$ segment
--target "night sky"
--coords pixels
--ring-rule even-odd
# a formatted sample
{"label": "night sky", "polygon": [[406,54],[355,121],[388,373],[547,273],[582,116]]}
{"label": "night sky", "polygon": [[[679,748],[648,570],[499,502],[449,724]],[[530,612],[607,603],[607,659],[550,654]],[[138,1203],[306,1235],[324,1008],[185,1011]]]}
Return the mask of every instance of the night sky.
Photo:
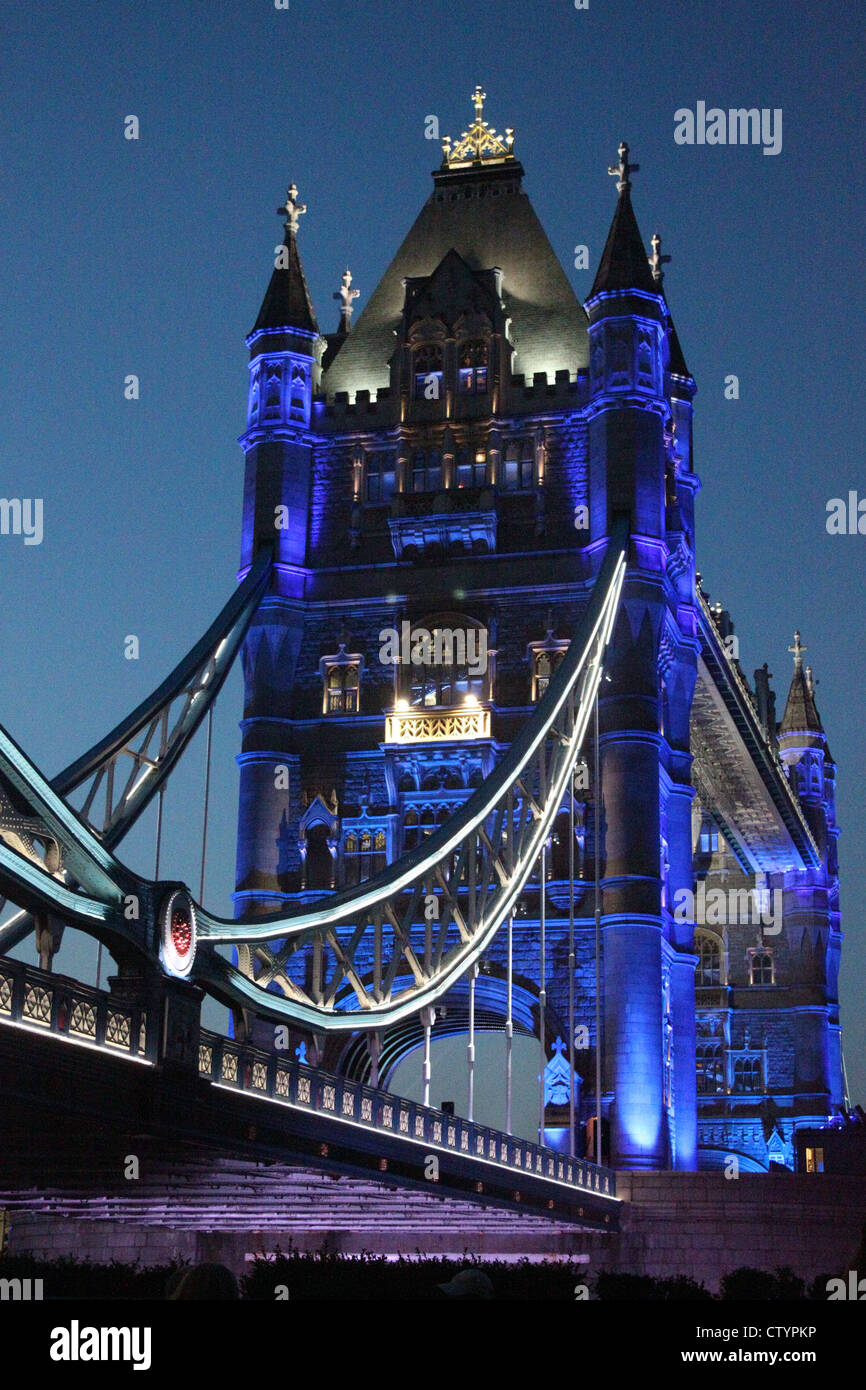
{"label": "night sky", "polygon": [[[270,0],[41,2],[5,9],[0,103],[3,257],[0,496],[44,499],[43,544],[0,535],[0,721],[50,777],[98,739],[149,693],[202,633],[232,591],[238,561],[247,376],[244,338],[256,318],[283,226],[275,211],[292,179],[309,210],[301,223],[300,248],[322,331],[337,328],[336,290],[348,262],[363,306],[428,193],[442,150],[423,136],[429,114],[454,137],[469,125],[476,82],[489,94],[484,116],[499,130],[513,125],[528,194],[580,298],[588,295],[617,195],[607,169],[624,137],[639,165],[632,197],[646,243],[656,229],[673,258],[664,283],[697,389],[698,561],[707,591],[733,612],[746,672],[768,660],[781,714],[792,668],[787,648],[801,629],[838,775],[844,945],[842,1011],[851,1098],[866,1101],[863,916],[866,905],[866,738],[861,703],[866,603],[862,583],[866,536],[826,533],[827,501],[866,487],[863,464],[863,8],[783,3],[593,0],[580,12],[570,0],[413,0],[294,0],[282,11]],[[208,906],[228,914],[234,869],[240,676],[234,672],[217,705],[213,815],[209,835]],[[675,144],[675,110],[707,106],[782,109],[782,149]],[[198,883],[203,749],[200,738],[168,789],[162,874]],[[56,968],[94,979],[96,945],[68,934]],[[121,855],[142,872],[153,873],[153,815],[121,846]],[[140,376],[141,400],[124,400],[126,374]],[[574,270],[574,246],[590,247],[590,270]],[[124,139],[124,117],[139,116],[140,140]],[[140,660],[124,659],[126,635],[140,637]],[[740,400],[724,399],[727,375],[739,376]],[[209,1005],[205,1020],[221,1026],[226,1011]]]}

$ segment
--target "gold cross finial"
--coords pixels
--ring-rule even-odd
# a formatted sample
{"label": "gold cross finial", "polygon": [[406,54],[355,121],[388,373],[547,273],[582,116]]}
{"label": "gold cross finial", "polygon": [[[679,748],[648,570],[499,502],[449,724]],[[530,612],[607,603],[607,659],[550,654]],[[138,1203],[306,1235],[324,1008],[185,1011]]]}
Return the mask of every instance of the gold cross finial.
{"label": "gold cross finial", "polygon": [[664,277],[663,265],[671,262],[671,256],[667,254],[661,254],[661,238],[657,232],[651,237],[652,255],[647,259],[652,270],[653,278],[660,287]]}
{"label": "gold cross finial", "polygon": [[305,214],[307,210],[307,206],[297,203],[298,189],[294,181],[287,189],[286,201],[285,205],[277,209],[277,213],[285,215],[285,229],[295,235],[298,230],[300,215]]}
{"label": "gold cross finial", "polygon": [[787,649],[794,655],[795,671],[800,671],[802,667],[802,663],[803,653],[808,649],[801,644],[801,633],[797,629],[794,634],[794,645]]}
{"label": "gold cross finial", "polygon": [[461,169],[488,163],[501,163],[513,159],[514,129],[507,127],[503,138],[482,118],[486,93],[479,83],[472,95],[476,116],[469,129],[463,132],[459,140],[453,141],[447,135],[443,140],[443,168]]}
{"label": "gold cross finial", "polygon": [[629,164],[629,145],[624,141],[618,146],[619,162],[618,166],[609,166],[609,175],[618,177],[617,188],[619,192],[630,189],[631,185],[629,175],[639,171],[640,167],[638,164]]}

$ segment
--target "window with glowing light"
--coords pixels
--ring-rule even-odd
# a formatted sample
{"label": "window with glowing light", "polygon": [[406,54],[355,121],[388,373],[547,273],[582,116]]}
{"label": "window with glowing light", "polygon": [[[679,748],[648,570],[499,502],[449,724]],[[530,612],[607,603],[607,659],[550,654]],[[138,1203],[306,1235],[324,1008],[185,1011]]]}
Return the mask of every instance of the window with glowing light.
{"label": "window with glowing light", "polygon": [[539,649],[534,651],[532,657],[532,699],[534,703],[540,700],[547,690],[550,680],[561,663],[567,651],[567,643],[560,647]]}
{"label": "window with glowing light", "polygon": [[349,714],[358,712],[360,675],[358,665],[352,664],[327,665],[325,675],[325,714]]}
{"label": "window with glowing light", "polygon": [[700,1095],[722,1094],[726,1091],[724,1047],[721,1041],[714,1040],[704,1041],[699,1040],[696,1049],[697,1091]]}
{"label": "window with glowing light", "polygon": [[714,935],[698,930],[695,934],[694,949],[699,959],[696,969],[695,982],[697,988],[718,986],[723,983],[721,953],[721,943]]}
{"label": "window with glowing light", "polygon": [[750,960],[750,984],[755,985],[772,985],[774,981],[774,968],[772,954],[768,951],[761,951],[752,953]]}
{"label": "window with glowing light", "polygon": [[464,620],[460,626],[450,622],[423,624],[431,639],[428,648],[430,659],[403,669],[408,680],[407,698],[412,707],[438,708],[476,705],[488,697],[488,682],[486,632],[480,625]]}
{"label": "window with glowing light", "polygon": [[346,886],[352,886],[367,881],[387,866],[387,837],[384,828],[372,829],[351,830],[346,835],[343,842],[343,866],[344,882]]}
{"label": "window with glowing light", "polygon": [[760,1058],[750,1058],[737,1058],[734,1064],[733,1087],[735,1091],[753,1094],[763,1091],[763,1066]]}
{"label": "window with glowing light", "polygon": [[442,394],[443,354],[441,346],[434,344],[420,346],[413,352],[414,398],[439,400]]}
{"label": "window with glowing light", "polygon": [[458,383],[460,392],[464,394],[482,394],[488,390],[488,352],[487,343],[482,340],[472,340],[461,343],[458,350]]}
{"label": "window with glowing light", "polygon": [[487,477],[487,455],[484,449],[475,449],[468,447],[462,447],[457,451],[456,462],[456,475],[458,488],[480,488],[485,485]]}

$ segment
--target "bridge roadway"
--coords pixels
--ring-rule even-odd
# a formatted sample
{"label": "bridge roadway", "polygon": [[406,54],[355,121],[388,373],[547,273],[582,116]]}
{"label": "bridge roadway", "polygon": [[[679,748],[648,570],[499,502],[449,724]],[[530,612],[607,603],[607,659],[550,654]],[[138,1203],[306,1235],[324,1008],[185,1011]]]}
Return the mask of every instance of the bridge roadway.
{"label": "bridge roadway", "polygon": [[[153,979],[149,998],[126,987],[107,992],[0,957],[0,1094],[3,1118],[0,1151],[0,1203],[8,1209],[22,1236],[29,1223],[45,1247],[45,1220],[104,1221],[216,1232],[268,1231],[290,1237],[294,1245],[317,1249],[325,1237],[345,1248],[362,1235],[361,1248],[453,1250],[455,1240],[520,1252],[578,1250],[568,1233],[617,1230],[620,1207],[613,1172],[418,1104],[198,1028],[199,991],[180,982]],[[140,1162],[137,1181],[123,1176],[129,1154]]]}

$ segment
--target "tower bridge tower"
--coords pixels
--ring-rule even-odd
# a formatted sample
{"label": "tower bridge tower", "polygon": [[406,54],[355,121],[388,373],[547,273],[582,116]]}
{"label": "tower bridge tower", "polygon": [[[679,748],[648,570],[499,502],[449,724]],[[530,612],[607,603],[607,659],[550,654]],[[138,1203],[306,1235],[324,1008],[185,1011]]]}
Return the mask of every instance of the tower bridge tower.
{"label": "tower bridge tower", "polygon": [[[300,259],[298,190],[287,194],[284,243],[251,336],[242,557],[244,572],[264,546],[275,551],[273,582],[246,640],[236,895],[238,914],[268,913],[362,882],[420,842],[468,799],[532,714],[589,599],[615,513],[630,517],[628,564],[609,673],[599,700],[603,1108],[611,1163],[628,1168],[694,1168],[698,1161],[694,915],[674,915],[675,895],[694,886],[692,738],[704,619],[696,580],[692,409],[695,392],[666,300],[659,238],[648,256],[631,201],[633,165],[620,145],[613,221],[586,307],[580,305],[528,199],[511,129],[499,136],[485,120],[479,87],[473,123],[458,140],[446,139],[430,196],[354,322],[350,272],[344,274],[338,331],[320,334]],[[568,908],[575,914],[574,1016],[589,1044],[576,1053],[580,1126],[595,1110],[594,797],[593,785],[576,793],[574,882],[569,874],[569,816],[564,805],[539,873],[528,885],[513,920],[513,974],[509,1009],[505,931],[497,933],[474,985],[478,1027],[553,1041],[568,1034]],[[377,1040],[378,1078],[385,1086],[424,1035],[420,1021]],[[322,1050],[316,1037],[303,1040],[324,1065],[370,1079],[370,1050],[356,1037]],[[433,1041],[467,1031],[469,983],[448,994],[434,1024]],[[315,958],[300,951],[287,962],[315,989]],[[538,949],[542,919],[548,945],[543,973]],[[740,678],[725,668],[715,677],[726,689]],[[555,1059],[559,1094],[564,1061],[560,1044]],[[254,950],[240,964],[256,973]]]}

